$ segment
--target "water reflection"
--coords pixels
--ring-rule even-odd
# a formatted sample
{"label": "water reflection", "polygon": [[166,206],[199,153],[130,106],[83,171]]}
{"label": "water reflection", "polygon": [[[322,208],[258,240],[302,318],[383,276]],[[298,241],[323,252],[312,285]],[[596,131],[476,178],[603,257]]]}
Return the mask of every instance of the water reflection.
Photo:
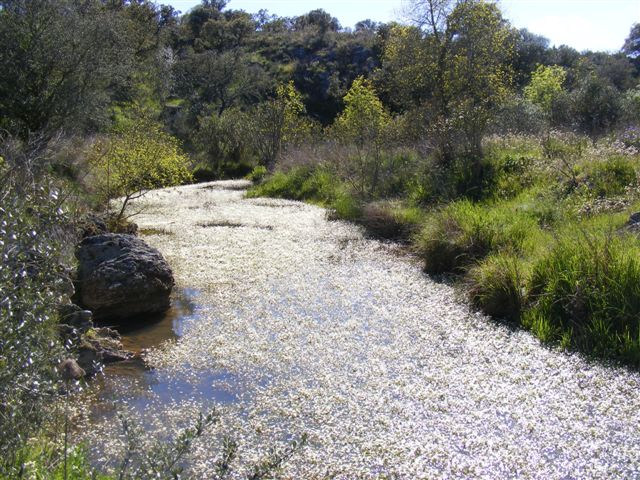
{"label": "water reflection", "polygon": [[93,392],[92,421],[97,423],[112,420],[124,403],[129,411],[141,413],[154,405],[178,402],[185,399],[213,401],[219,404],[227,404],[237,402],[239,393],[237,386],[239,382],[235,375],[223,370],[211,370],[200,372],[187,378],[149,367],[144,360],[144,352],[149,349],[158,347],[168,341],[177,341],[191,324],[198,321],[200,315],[197,300],[199,292],[193,289],[186,289],[175,293],[172,303],[172,308],[159,318],[148,317],[132,325],[117,327],[122,336],[123,348],[142,355],[129,361],[109,365],[105,367],[102,375],[95,379]]}

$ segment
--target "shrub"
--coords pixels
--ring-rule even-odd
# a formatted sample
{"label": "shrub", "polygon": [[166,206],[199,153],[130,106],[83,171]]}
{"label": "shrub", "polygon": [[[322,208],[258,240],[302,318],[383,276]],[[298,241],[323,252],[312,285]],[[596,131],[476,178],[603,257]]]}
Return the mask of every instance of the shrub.
{"label": "shrub", "polygon": [[60,264],[65,257],[63,247],[67,240],[65,226],[70,222],[60,208],[61,196],[53,184],[38,169],[46,169],[47,161],[42,151],[24,151],[8,149],[5,141],[0,154],[5,159],[0,169],[0,251],[2,266],[0,270],[0,433],[0,475],[13,464],[17,454],[28,437],[38,432],[50,411],[50,406],[59,386],[56,366],[62,357],[63,347],[58,337],[56,309],[68,287],[61,274]]}
{"label": "shrub", "polygon": [[259,165],[254,167],[251,171],[245,178],[255,183],[261,183],[266,176],[268,172],[266,166]]}
{"label": "shrub", "polygon": [[601,234],[584,234],[562,237],[551,251],[533,266],[531,282],[531,295],[532,307],[523,318],[523,324],[546,341],[561,341],[567,346],[579,349],[600,357],[617,357],[636,365],[640,365],[640,262],[639,258],[640,248],[637,238],[631,236],[617,237]]}
{"label": "shrub", "polygon": [[98,169],[96,180],[100,192],[107,200],[121,197],[123,202],[117,217],[122,217],[129,202],[142,196],[150,189],[182,184],[191,180],[188,158],[180,150],[177,140],[161,130],[160,126],[146,119],[142,119],[107,139],[96,142],[90,154],[93,164]]}

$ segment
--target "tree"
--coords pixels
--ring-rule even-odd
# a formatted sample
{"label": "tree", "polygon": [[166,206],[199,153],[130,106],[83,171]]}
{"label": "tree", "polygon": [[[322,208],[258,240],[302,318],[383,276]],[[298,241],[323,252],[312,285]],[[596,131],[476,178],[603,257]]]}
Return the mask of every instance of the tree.
{"label": "tree", "polygon": [[390,116],[379,99],[371,83],[363,77],[358,77],[354,82],[344,98],[345,108],[335,121],[334,132],[344,141],[352,143],[362,149],[371,145],[378,147],[382,144],[383,134],[390,121]]}
{"label": "tree", "polygon": [[184,183],[191,179],[188,158],[180,152],[177,140],[163,131],[156,123],[146,119],[142,119],[135,122],[110,137],[96,142],[90,154],[91,162],[96,169],[96,178],[100,192],[108,200],[116,198],[122,198],[122,205],[116,216],[116,223],[121,220],[130,201],[140,198],[150,190]]}
{"label": "tree", "polygon": [[115,2],[63,0],[0,0],[0,37],[2,41],[0,52],[0,126],[26,139],[30,132],[47,131],[50,135],[58,130],[73,131],[94,130],[109,124],[109,108],[114,100],[129,101],[144,88],[139,84],[151,85],[158,76],[153,74],[158,42],[160,14],[154,4],[144,1],[130,2]]}
{"label": "tree", "polygon": [[593,72],[587,74],[579,81],[578,88],[573,92],[574,114],[580,128],[591,136],[595,136],[604,132],[614,126],[621,114],[621,103],[620,92],[608,82]]}
{"label": "tree", "polygon": [[[458,152],[472,160],[472,166],[477,167],[482,154],[481,141],[492,113],[508,95],[512,87],[513,72],[511,67],[514,51],[514,34],[495,4],[476,0],[412,0],[409,5],[409,16],[423,32],[422,37],[410,36],[423,53],[414,59],[420,64],[421,69],[411,68],[408,72],[414,72],[415,79],[426,91],[423,100],[427,105],[431,116],[431,135],[436,141],[436,149],[445,165],[452,164]],[[403,54],[402,48],[384,52],[387,58]]]}
{"label": "tree", "polygon": [[244,101],[259,98],[265,86],[265,81],[263,72],[259,65],[253,64],[248,56],[240,49],[232,49],[221,53],[211,50],[200,53],[188,55],[175,65],[175,70],[178,81],[177,92],[187,98],[194,117],[209,109],[220,115],[227,109],[243,103]]}
{"label": "tree", "polygon": [[518,30],[516,38],[514,65],[517,86],[521,88],[530,81],[531,74],[535,69],[537,65],[543,65],[548,64],[549,46],[550,40],[540,35],[535,34],[524,28]]}
{"label": "tree", "polygon": [[534,104],[542,108],[547,115],[550,115],[555,98],[563,91],[563,85],[566,79],[567,73],[563,67],[538,65],[532,75],[530,83],[524,89],[524,94],[525,98]]}
{"label": "tree", "polygon": [[213,114],[200,118],[198,131],[195,138],[195,142],[199,152],[205,157],[204,161],[216,178],[222,178],[230,173],[235,171],[237,167],[243,163],[248,164],[252,153],[251,148],[252,144],[247,126],[251,121],[251,115],[237,108],[231,108],[224,111],[221,115]]}
{"label": "tree", "polygon": [[286,84],[282,84],[277,87],[275,97],[257,106],[253,113],[253,120],[251,124],[251,135],[261,164],[272,170],[275,166],[276,158],[286,146],[296,144],[307,138],[313,128],[313,124],[305,117],[305,109],[300,93],[296,90],[292,81]]}
{"label": "tree", "polygon": [[356,170],[350,174],[352,183],[360,193],[372,195],[375,191],[378,185],[381,170],[382,150],[391,121],[391,117],[379,99],[371,83],[362,77],[358,77],[354,82],[344,98],[345,108],[335,121],[332,130],[335,136],[341,141],[347,144],[355,145],[357,149]]}

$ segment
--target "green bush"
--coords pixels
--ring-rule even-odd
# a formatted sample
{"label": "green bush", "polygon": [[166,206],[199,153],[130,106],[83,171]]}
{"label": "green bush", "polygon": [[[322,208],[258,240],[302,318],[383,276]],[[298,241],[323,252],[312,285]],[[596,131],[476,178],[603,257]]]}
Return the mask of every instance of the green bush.
{"label": "green bush", "polygon": [[563,237],[551,251],[533,266],[530,291],[532,306],[523,317],[523,325],[546,341],[558,341],[565,345],[605,358],[616,357],[640,366],[640,246],[636,237],[586,233],[580,236],[573,235]]}
{"label": "green bush", "polygon": [[7,168],[0,168],[0,197],[2,201],[0,208],[0,253],[2,265],[0,269],[0,433],[0,474],[11,466],[27,438],[38,432],[47,418],[60,385],[56,367],[64,352],[57,330],[57,307],[64,298],[64,292],[68,285],[61,274],[60,264],[66,259],[63,247],[68,240],[65,229],[70,221],[60,209],[62,196],[46,176],[28,169],[26,160],[36,158],[39,153],[1,152]]}
{"label": "green bush", "polygon": [[202,163],[200,163],[193,169],[192,174],[193,179],[196,183],[200,183],[212,181],[219,179],[218,173],[214,171],[212,167]]}
{"label": "green bush", "polygon": [[268,172],[266,166],[258,165],[253,168],[250,173],[245,176],[246,179],[251,181],[254,183],[261,183],[266,176]]}

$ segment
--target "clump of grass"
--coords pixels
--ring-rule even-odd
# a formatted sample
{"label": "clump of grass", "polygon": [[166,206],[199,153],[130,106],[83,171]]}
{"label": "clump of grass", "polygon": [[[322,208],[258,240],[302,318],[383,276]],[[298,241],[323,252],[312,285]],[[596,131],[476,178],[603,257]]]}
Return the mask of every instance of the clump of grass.
{"label": "clump of grass", "polygon": [[487,144],[484,162],[489,168],[491,174],[485,183],[485,196],[489,198],[502,199],[513,198],[544,179],[545,175],[541,165],[540,159],[542,154],[538,143],[527,139],[504,141],[493,140]]}
{"label": "clump of grass", "polygon": [[356,221],[361,218],[362,212],[362,204],[354,195],[349,192],[349,190],[344,187],[336,190],[335,194],[328,204],[332,210],[330,217],[343,220]]}
{"label": "clump of grass", "polygon": [[18,453],[13,466],[8,469],[6,478],[20,478],[42,480],[112,480],[118,477],[98,473],[91,467],[87,450],[81,446],[70,447],[66,454],[66,469],[62,458],[65,454],[61,451],[62,447],[43,438],[31,438]]}
{"label": "clump of grass", "polygon": [[357,221],[366,228],[367,232],[375,237],[400,241],[404,242],[409,241],[422,225],[426,216],[425,211],[419,207],[408,205],[406,200],[386,200],[371,202],[365,205],[362,209],[360,216]]}
{"label": "clump of grass", "polygon": [[543,341],[560,343],[564,346],[577,349],[604,358],[618,358],[635,365],[640,365],[640,246],[636,237],[586,233],[579,236],[564,236],[548,254],[535,263],[532,270],[530,291],[531,307],[523,316],[523,325],[531,330]]}
{"label": "clump of grass", "polygon": [[467,278],[469,297],[472,303],[490,316],[500,318],[513,323],[517,323],[526,304],[526,287],[530,273],[529,268],[520,258],[508,253],[499,253],[488,257],[469,271]]}
{"label": "clump of grass", "polygon": [[308,188],[303,188],[305,183],[311,177],[313,170],[306,167],[298,167],[285,172],[276,172],[263,183],[252,188],[245,194],[249,198],[263,197],[280,198],[284,198],[296,200],[305,200],[310,193]]}
{"label": "clump of grass", "polygon": [[247,193],[247,198],[266,197],[308,201],[324,206],[331,209],[330,217],[354,221],[361,217],[362,211],[361,202],[353,195],[348,187],[327,170],[319,167],[297,167],[284,172],[277,172],[260,184],[253,187]]}
{"label": "clump of grass", "polygon": [[582,171],[578,178],[579,184],[584,195],[590,198],[607,198],[623,194],[628,187],[637,185],[637,175],[634,161],[630,157],[615,156],[605,160],[590,162],[582,167]]}
{"label": "clump of grass", "polygon": [[169,230],[161,228],[142,228],[138,230],[138,234],[145,236],[150,236],[155,235],[159,236],[163,235],[168,236],[174,235],[174,233]]}
{"label": "clump of grass", "polygon": [[526,241],[532,233],[538,230],[538,226],[532,217],[521,212],[509,205],[503,206],[488,206],[464,200],[452,203],[434,214],[426,221],[425,226],[416,237],[416,249],[425,261],[425,268],[428,273],[463,273],[471,264],[493,252],[504,251],[520,252],[524,249]]}

